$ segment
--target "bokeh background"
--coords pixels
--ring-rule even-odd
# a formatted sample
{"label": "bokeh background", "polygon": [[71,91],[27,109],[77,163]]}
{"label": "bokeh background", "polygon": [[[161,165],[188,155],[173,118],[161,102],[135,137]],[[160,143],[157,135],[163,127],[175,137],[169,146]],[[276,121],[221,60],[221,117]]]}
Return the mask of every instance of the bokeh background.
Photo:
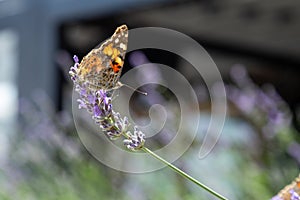
{"label": "bokeh background", "polygon": [[[193,176],[230,199],[269,199],[299,174],[300,158],[300,77],[299,67],[300,63],[300,2],[296,0],[281,1],[235,0],[184,0],[180,1],[162,0],[113,0],[109,1],[57,0],[0,0],[0,184],[0,199],[142,199],[216,199],[210,195],[166,168],[155,172],[143,174],[127,174],[111,169],[100,163],[89,154],[80,141],[74,126],[72,115],[72,84],[68,75],[69,67],[73,64],[72,57],[75,53],[80,59],[99,43],[111,36],[116,27],[125,23],[130,28],[149,26],[165,27],[176,30],[188,35],[199,42],[207,51],[218,66],[226,85],[228,101],[228,114],[221,138],[213,151],[205,159],[199,160],[197,156],[205,130],[199,129],[199,135],[188,150],[175,164]],[[157,137],[153,138],[148,144],[150,148],[157,149],[167,144],[174,135],[178,118],[178,104],[174,95],[166,88],[154,85],[149,85],[141,88],[151,93],[149,98],[137,94],[133,96],[131,103],[132,116],[139,123],[147,123],[149,106],[154,103],[166,104],[171,116]],[[210,99],[203,81],[184,60],[171,53],[154,49],[145,49],[127,54],[124,72],[142,63],[153,62],[165,64],[179,71],[189,80],[196,92],[201,110],[201,120],[209,122],[210,110]],[[156,78],[158,72],[153,72]]]}

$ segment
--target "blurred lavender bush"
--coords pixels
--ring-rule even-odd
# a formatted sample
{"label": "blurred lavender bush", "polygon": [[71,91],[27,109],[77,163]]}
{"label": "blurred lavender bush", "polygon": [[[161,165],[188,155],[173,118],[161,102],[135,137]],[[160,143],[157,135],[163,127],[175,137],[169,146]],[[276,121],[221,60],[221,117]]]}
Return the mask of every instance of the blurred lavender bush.
{"label": "blurred lavender bush", "polygon": [[111,180],[107,174],[103,173],[106,169],[97,163],[88,155],[78,139],[74,128],[71,114],[65,111],[56,113],[52,104],[44,93],[40,91],[35,93],[33,97],[34,101],[30,101],[25,99],[20,99],[20,122],[19,133],[12,136],[11,139],[9,158],[1,168],[1,173],[5,181],[0,182],[0,194],[1,199],[100,199],[99,195],[104,199],[117,198],[117,193],[111,191],[110,186]]}
{"label": "blurred lavender bush", "polygon": [[[65,110],[57,113],[46,95],[42,92],[37,92],[33,97],[34,101],[20,99],[20,124],[18,133],[10,136],[10,147],[8,159],[1,163],[0,180],[0,199],[135,199],[149,199],[149,193],[152,199],[183,199],[192,200],[213,198],[168,170],[163,169],[153,173],[137,175],[126,174],[115,171],[99,163],[90,156],[78,139],[70,111]],[[296,176],[299,170],[300,156],[299,134],[291,123],[291,112],[288,106],[271,85],[260,87],[253,82],[243,66],[233,66],[231,73],[232,84],[227,84],[227,95],[230,102],[229,109],[230,115],[226,123],[219,143],[210,155],[205,160],[199,160],[196,156],[203,138],[201,127],[197,138],[190,148],[175,164],[187,171],[232,199],[267,199],[273,196]],[[160,133],[147,143],[148,147],[160,148],[172,140],[178,119],[178,105],[168,91],[161,88],[145,86],[149,96],[139,98],[136,113],[137,118],[141,123],[148,120],[148,116],[141,115],[142,106],[146,107],[156,103],[167,105],[168,115],[168,120]],[[128,58],[133,66],[149,62],[146,56],[139,52]],[[209,110],[201,110],[201,120],[205,122],[209,115]],[[161,78],[159,72],[148,72],[155,78]],[[139,73],[141,79],[150,77]],[[189,131],[187,130],[186,136],[189,137]]]}
{"label": "blurred lavender bush", "polygon": [[263,173],[264,180],[272,192],[276,193],[287,184],[296,177],[299,172],[300,160],[300,153],[299,134],[292,124],[292,113],[287,104],[280,96],[272,85],[266,84],[260,87],[253,82],[249,76],[245,68],[241,65],[237,65],[232,67],[230,74],[233,84],[227,84],[227,96],[230,101],[238,111],[240,117],[247,121],[255,129],[257,140],[257,154],[252,158],[261,169]]}

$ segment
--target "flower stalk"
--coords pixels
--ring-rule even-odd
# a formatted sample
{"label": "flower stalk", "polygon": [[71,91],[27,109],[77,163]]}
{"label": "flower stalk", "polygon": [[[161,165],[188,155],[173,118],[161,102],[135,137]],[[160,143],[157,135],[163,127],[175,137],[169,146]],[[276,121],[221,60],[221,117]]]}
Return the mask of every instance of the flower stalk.
{"label": "flower stalk", "polygon": [[189,175],[183,171],[159,156],[146,147],[144,146],[140,149],[149,154],[158,160],[165,164],[177,173],[187,179],[191,181],[200,187],[201,187],[205,190],[209,192],[220,199],[225,200],[227,200],[227,198],[226,198],[220,194],[214,191],[214,190],[203,184],[196,179]]}

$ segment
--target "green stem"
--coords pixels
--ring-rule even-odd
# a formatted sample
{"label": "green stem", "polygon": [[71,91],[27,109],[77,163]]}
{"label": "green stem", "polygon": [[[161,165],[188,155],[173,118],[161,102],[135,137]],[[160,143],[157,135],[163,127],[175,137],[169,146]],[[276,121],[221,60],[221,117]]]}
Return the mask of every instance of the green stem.
{"label": "green stem", "polygon": [[147,153],[148,153],[152,156],[158,160],[162,162],[168,166],[172,169],[177,173],[184,177],[193,182],[204,189],[220,199],[225,200],[229,200],[220,194],[216,192],[207,186],[203,184],[197,180],[181,170],[172,164],[162,158],[153,152],[149,149],[145,147],[142,147],[141,150],[142,150]]}

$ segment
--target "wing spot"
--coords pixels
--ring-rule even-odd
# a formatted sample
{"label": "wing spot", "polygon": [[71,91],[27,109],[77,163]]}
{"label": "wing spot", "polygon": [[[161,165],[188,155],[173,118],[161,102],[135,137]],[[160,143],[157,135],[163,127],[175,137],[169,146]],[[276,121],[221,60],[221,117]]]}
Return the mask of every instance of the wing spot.
{"label": "wing spot", "polygon": [[121,49],[126,50],[126,45],[123,43],[121,43],[120,46]]}

